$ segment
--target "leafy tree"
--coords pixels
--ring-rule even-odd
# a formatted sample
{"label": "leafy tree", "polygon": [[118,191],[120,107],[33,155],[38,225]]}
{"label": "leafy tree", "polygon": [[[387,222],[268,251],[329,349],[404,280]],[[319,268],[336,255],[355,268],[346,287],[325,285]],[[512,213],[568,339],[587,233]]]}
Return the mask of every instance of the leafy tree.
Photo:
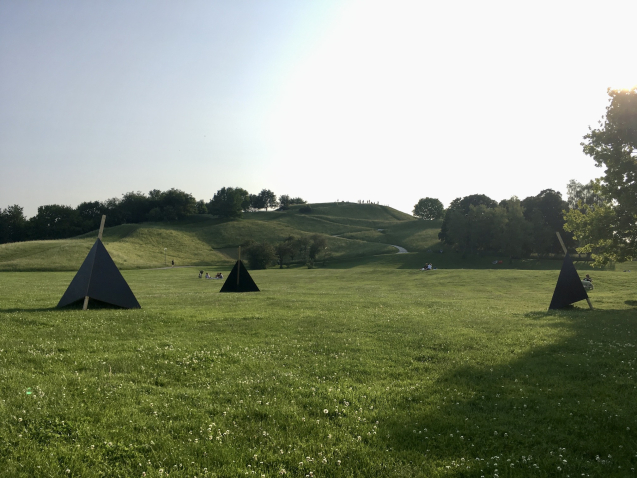
{"label": "leafy tree", "polygon": [[282,269],[286,258],[292,259],[295,254],[295,251],[293,245],[293,237],[291,240],[287,240],[280,243],[275,246],[275,253],[279,263],[280,269]]}
{"label": "leafy tree", "polygon": [[569,209],[577,209],[584,205],[590,205],[601,204],[605,201],[595,191],[596,186],[595,181],[591,180],[588,184],[582,184],[574,180],[570,180],[567,186],[567,201]]}
{"label": "leafy tree", "polygon": [[4,210],[0,209],[0,243],[15,242],[26,240],[27,229],[26,231],[27,221],[23,213],[23,208],[17,204],[8,207]]}
{"label": "leafy tree", "polygon": [[260,195],[256,194],[250,194],[250,208],[256,210],[261,209],[265,207],[265,203],[263,199]]}
{"label": "leafy tree", "polygon": [[148,213],[152,207],[151,202],[147,196],[138,190],[137,192],[129,192],[124,194],[118,204],[118,208],[121,212],[121,216],[124,220],[124,222],[131,223],[139,223],[145,221]]}
{"label": "leafy tree", "polygon": [[166,220],[179,220],[197,213],[197,203],[194,197],[190,194],[174,188],[161,193],[160,198],[160,203]]}
{"label": "leafy tree", "polygon": [[414,207],[413,212],[413,216],[421,218],[425,220],[430,220],[437,219],[441,218],[444,212],[444,207],[440,200],[433,198],[425,197],[427,198],[421,198],[418,202]]}
{"label": "leafy tree", "polygon": [[225,218],[234,218],[241,217],[243,211],[249,210],[250,206],[250,195],[246,190],[239,188],[225,187],[217,191],[211,201],[206,205],[209,212],[214,215]]}
{"label": "leafy tree", "polygon": [[276,257],[274,248],[270,244],[266,243],[253,242],[246,248],[245,252],[250,268],[255,270],[260,269],[266,269],[268,265],[272,263]]}
{"label": "leafy tree", "polygon": [[305,235],[293,240],[292,247],[296,250],[303,261],[307,261],[309,247],[311,242],[310,237]]}
{"label": "leafy tree", "polygon": [[56,239],[70,237],[77,235],[81,232],[78,213],[70,206],[53,205],[47,205],[38,207],[37,214],[28,220],[34,238],[41,239]]}
{"label": "leafy tree", "polygon": [[550,236],[549,242],[542,241],[542,248],[538,242],[535,248],[536,252],[542,253],[547,252],[558,253],[562,253],[562,248],[555,234],[556,231],[560,233],[567,247],[574,247],[575,244],[571,233],[565,232],[563,212],[568,207],[568,203],[562,199],[561,193],[550,189],[544,189],[536,196],[530,196],[521,201],[524,211],[525,218],[533,223],[535,228],[540,228],[537,232],[536,236],[548,239]]}
{"label": "leafy tree", "polygon": [[291,199],[289,195],[281,195],[279,198],[280,209],[284,210],[289,209],[289,208],[291,204]]}
{"label": "leafy tree", "polygon": [[589,130],[581,144],[585,153],[593,158],[598,167],[605,167],[604,175],[597,182],[593,191],[603,198],[603,203],[596,205],[583,205],[581,210],[571,210],[566,215],[567,229],[572,231],[582,246],[578,250],[582,252],[592,252],[596,265],[600,266],[612,261],[625,261],[637,257],[637,87],[627,90],[616,90],[608,89],[609,101],[605,118],[599,122],[599,128]]}
{"label": "leafy tree", "polygon": [[204,201],[203,200],[199,200],[196,204],[196,214],[207,214],[208,212],[208,210]]}
{"label": "leafy tree", "polygon": [[94,201],[90,202],[84,202],[79,204],[76,209],[79,219],[82,232],[87,232],[98,229],[100,225],[102,215],[107,214],[107,209],[106,205],[98,201]]}
{"label": "leafy tree", "polygon": [[265,208],[267,212],[268,208],[274,208],[278,206],[277,196],[270,190],[264,189],[258,194],[259,200],[260,208]]}
{"label": "leafy tree", "polygon": [[323,257],[323,262],[325,262],[327,255],[327,239],[324,235],[318,234],[313,234],[309,239],[310,243],[308,253],[308,267],[311,268],[314,266],[315,261],[319,259],[320,255],[324,256]]}
{"label": "leafy tree", "polygon": [[444,243],[449,244],[453,244],[454,242],[449,235],[449,223],[452,216],[456,216],[455,212],[462,215],[468,215],[470,211],[470,206],[478,206],[482,205],[488,208],[494,208],[497,206],[497,202],[485,195],[477,194],[464,197],[465,198],[457,198],[452,201],[449,207],[446,211],[441,227],[441,231],[438,235],[439,239]]}
{"label": "leafy tree", "polygon": [[501,216],[502,220],[498,221],[498,226],[496,233],[494,248],[495,249],[509,256],[510,260],[517,257],[521,257],[525,253],[530,251],[530,236],[531,224],[525,220],[523,208],[520,201],[517,197],[512,197],[511,199],[501,202],[499,207],[496,209]]}
{"label": "leafy tree", "polygon": [[299,197],[298,197],[290,199],[290,203],[291,205],[306,204],[307,202],[303,199]]}

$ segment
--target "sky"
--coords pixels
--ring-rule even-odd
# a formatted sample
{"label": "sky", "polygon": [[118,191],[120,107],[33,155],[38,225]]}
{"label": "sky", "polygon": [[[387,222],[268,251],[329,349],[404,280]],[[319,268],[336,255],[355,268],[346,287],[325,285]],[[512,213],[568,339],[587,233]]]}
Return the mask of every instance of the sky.
{"label": "sky", "polygon": [[634,0],[525,1],[293,0],[91,0],[0,0],[0,209],[18,203],[30,218],[40,205],[61,204],[76,207],[79,203],[121,197],[125,192],[178,188],[208,202],[221,187],[241,187],[254,194],[264,189],[314,202],[370,200],[410,213],[420,197],[439,198],[447,207],[454,198],[483,193],[495,200],[532,196],[548,188],[564,193],[571,178],[583,183],[604,174],[581,150],[582,136],[603,117],[608,101],[607,89],[637,86],[634,33],[637,4]]}

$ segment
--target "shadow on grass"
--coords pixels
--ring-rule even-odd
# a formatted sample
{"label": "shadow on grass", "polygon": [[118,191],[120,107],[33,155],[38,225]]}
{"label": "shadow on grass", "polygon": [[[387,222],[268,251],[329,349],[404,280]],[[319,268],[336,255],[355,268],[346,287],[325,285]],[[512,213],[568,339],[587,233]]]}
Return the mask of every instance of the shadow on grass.
{"label": "shadow on grass", "polygon": [[[385,426],[390,436],[384,439],[383,447],[403,452],[408,460],[435,461],[455,476],[493,476],[494,469],[499,467],[501,476],[551,476],[562,471],[576,477],[585,472],[589,476],[623,476],[637,466],[637,428],[635,364],[637,360],[637,324],[633,310],[594,310],[576,309],[556,312],[532,312],[524,316],[534,320],[560,318],[559,322],[546,325],[563,329],[557,340],[531,347],[525,354],[517,354],[510,342],[503,340],[494,365],[477,366],[479,359],[456,368],[443,354],[437,358],[447,362],[447,372],[436,379],[436,397],[421,388],[397,404],[398,416]],[[412,362],[413,371],[419,376],[435,375],[439,365],[433,350],[434,359],[424,361],[415,356]]]}
{"label": "shadow on grass", "polygon": [[[51,306],[53,307],[27,308],[28,307],[20,308],[14,308],[0,309],[0,313],[38,312],[60,312],[62,313],[75,310],[82,311],[83,309],[83,299],[63,307]],[[94,299],[89,299],[88,310],[114,309],[117,310],[128,310],[128,309],[96,300]]]}

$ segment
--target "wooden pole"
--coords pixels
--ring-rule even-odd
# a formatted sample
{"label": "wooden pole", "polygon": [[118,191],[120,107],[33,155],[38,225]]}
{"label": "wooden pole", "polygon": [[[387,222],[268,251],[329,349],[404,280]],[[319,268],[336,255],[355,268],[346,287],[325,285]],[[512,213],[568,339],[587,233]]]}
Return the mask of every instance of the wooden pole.
{"label": "wooden pole", "polygon": [[559,241],[561,245],[565,255],[566,253],[567,255],[567,249],[563,241],[559,232],[560,231],[556,231],[556,234]]}
{"label": "wooden pole", "polygon": [[106,215],[102,215],[102,217],[99,231],[98,235],[98,239],[102,240],[103,231],[105,223]]}
{"label": "wooden pole", "polygon": [[[102,215],[101,222],[98,234],[98,240],[102,240],[104,226],[105,224],[106,215]],[[85,296],[84,302],[83,305],[83,310],[88,310],[89,296]]]}
{"label": "wooden pole", "polygon": [[[556,231],[556,234],[561,245],[565,255],[567,254],[567,249],[563,241],[559,232],[560,231]],[[591,302],[589,298],[587,296],[586,300],[588,304],[590,309],[593,310],[593,307]]]}
{"label": "wooden pole", "polygon": [[239,245],[238,252],[237,271],[237,287],[239,286],[240,280],[240,276],[239,271],[240,273],[241,257],[241,248]]}

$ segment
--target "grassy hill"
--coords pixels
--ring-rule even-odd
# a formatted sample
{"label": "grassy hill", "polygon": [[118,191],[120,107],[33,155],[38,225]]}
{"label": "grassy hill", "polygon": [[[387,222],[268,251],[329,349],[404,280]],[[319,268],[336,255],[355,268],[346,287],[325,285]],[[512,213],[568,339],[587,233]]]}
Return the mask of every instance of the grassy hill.
{"label": "grassy hill", "polygon": [[[169,264],[172,259],[179,266],[226,266],[235,260],[237,247],[248,240],[275,244],[290,236],[322,234],[327,237],[332,262],[359,260],[379,255],[394,255],[396,251],[392,244],[405,247],[409,250],[423,252],[433,247],[438,247],[437,235],[440,225],[438,221],[424,222],[387,206],[347,203],[323,203],[311,205],[313,212],[305,215],[299,211],[300,205],[285,211],[275,211],[247,213],[240,220],[224,220],[205,215],[192,217],[183,222],[130,224],[104,228],[103,241],[116,264],[123,269],[155,268],[164,266],[164,259]],[[97,233],[93,232],[70,239],[16,243],[0,245],[0,271],[76,270],[94,243]]]}

